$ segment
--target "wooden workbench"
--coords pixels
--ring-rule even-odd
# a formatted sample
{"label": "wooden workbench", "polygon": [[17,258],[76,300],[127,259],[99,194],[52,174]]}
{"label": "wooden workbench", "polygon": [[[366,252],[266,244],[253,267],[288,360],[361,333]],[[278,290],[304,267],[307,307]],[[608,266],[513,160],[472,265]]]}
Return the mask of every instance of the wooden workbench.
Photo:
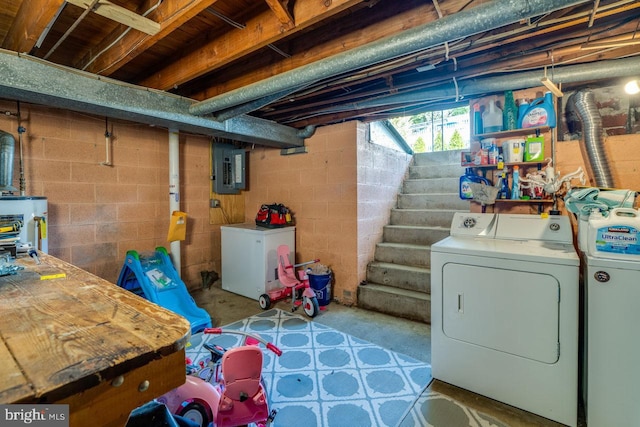
{"label": "wooden workbench", "polygon": [[40,253],[40,266],[30,257],[18,258],[16,264],[26,267],[16,274],[0,277],[0,404],[17,403],[54,403],[69,404],[71,426],[124,426],[131,410],[185,382],[185,347],[190,335],[190,324],[186,319],[147,301],[96,276],[51,256]]}

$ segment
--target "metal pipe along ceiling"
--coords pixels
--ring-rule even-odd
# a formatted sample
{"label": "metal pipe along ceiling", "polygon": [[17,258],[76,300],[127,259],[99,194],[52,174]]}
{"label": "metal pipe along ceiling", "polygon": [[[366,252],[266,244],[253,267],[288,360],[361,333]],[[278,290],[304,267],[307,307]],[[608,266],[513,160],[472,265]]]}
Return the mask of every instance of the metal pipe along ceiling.
{"label": "metal pipe along ceiling", "polygon": [[[458,91],[450,84],[400,94],[396,94],[318,110],[317,113],[325,114],[384,106],[423,103],[428,100],[436,101],[454,99],[456,95],[466,97],[509,90],[515,90],[541,86],[542,71],[528,71],[526,72],[513,72],[497,77],[479,78],[458,82]],[[588,64],[561,66],[555,66],[553,73],[553,80],[557,83],[576,83],[605,78],[613,78],[637,76],[640,65],[640,57],[628,57],[630,58],[600,61]]]}
{"label": "metal pipe along ceiling", "polygon": [[192,105],[189,110],[191,114],[200,115],[213,113],[281,92],[289,88],[304,85],[339,74],[375,64],[451,41],[510,24],[567,7],[588,2],[584,0],[497,0],[443,18],[425,25],[417,27],[363,46],[295,69],[264,80],[211,98]]}

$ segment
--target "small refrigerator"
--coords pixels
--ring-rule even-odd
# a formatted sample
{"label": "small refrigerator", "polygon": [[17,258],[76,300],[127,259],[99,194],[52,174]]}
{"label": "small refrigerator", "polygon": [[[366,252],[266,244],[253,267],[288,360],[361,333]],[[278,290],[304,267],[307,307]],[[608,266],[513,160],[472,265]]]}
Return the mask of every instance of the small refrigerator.
{"label": "small refrigerator", "polygon": [[223,289],[252,299],[256,300],[269,289],[279,286],[277,279],[277,247],[284,244],[289,246],[291,260],[295,260],[295,226],[271,229],[263,228],[250,223],[221,226],[221,281]]}

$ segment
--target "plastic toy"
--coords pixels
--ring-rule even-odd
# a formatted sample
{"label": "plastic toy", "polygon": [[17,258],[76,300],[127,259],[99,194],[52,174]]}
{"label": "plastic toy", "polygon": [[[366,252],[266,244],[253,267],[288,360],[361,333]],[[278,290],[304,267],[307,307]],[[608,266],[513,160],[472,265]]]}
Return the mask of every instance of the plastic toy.
{"label": "plastic toy", "polygon": [[295,268],[319,262],[319,259],[298,264],[292,265],[289,259],[290,251],[288,245],[281,245],[277,248],[278,266],[278,281],[285,286],[269,290],[267,293],[260,295],[259,300],[260,307],[264,310],[268,310],[273,302],[290,297],[292,306],[290,311],[294,311],[301,305],[305,313],[310,317],[314,317],[320,312],[319,304],[315,293],[309,284],[308,276],[304,270],[297,271],[297,276]]}
{"label": "plastic toy", "polygon": [[[240,331],[217,328],[205,328],[203,334],[236,334],[246,336],[242,346],[227,350],[218,346],[204,345],[211,353],[211,359],[207,366],[194,373],[187,375],[185,384],[156,399],[159,402],[165,404],[171,413],[195,422],[202,427],[208,427],[212,422],[214,427],[234,427],[255,423],[257,427],[265,427],[275,418],[275,411],[270,411],[262,377],[263,355],[259,342],[278,356],[282,354],[281,350],[273,344],[256,335]],[[187,372],[192,371],[193,366],[187,366]]]}
{"label": "plastic toy", "polygon": [[125,262],[118,279],[117,285],[138,295],[152,302],[170,310],[188,319],[191,325],[191,333],[195,333],[212,326],[211,318],[207,311],[197,306],[174,267],[165,248],[157,247],[154,253],[140,254],[134,250],[129,250],[126,255]]}

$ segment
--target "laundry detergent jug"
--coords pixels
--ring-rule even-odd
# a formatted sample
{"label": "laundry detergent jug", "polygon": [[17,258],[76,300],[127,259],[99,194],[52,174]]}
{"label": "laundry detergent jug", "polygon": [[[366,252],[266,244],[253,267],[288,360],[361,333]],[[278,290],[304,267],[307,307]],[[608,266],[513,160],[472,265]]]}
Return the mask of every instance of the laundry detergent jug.
{"label": "laundry detergent jug", "polygon": [[520,115],[519,113],[520,119],[519,128],[528,128],[546,126],[553,128],[556,126],[556,119],[555,110],[553,104],[553,100],[551,92],[546,92],[544,97],[538,98],[532,101]]}
{"label": "laundry detergent jug", "polygon": [[466,168],[465,174],[460,177],[459,184],[459,194],[460,198],[464,200],[468,200],[473,199],[473,194],[470,183],[483,183],[487,185],[491,185],[489,181],[485,178],[474,174],[472,168]]}
{"label": "laundry detergent jug", "polygon": [[636,210],[631,208],[616,208],[611,210],[606,217],[598,211],[592,212],[588,221],[589,226],[588,231],[588,251],[589,255],[596,257],[635,260],[640,260],[640,210]]}

